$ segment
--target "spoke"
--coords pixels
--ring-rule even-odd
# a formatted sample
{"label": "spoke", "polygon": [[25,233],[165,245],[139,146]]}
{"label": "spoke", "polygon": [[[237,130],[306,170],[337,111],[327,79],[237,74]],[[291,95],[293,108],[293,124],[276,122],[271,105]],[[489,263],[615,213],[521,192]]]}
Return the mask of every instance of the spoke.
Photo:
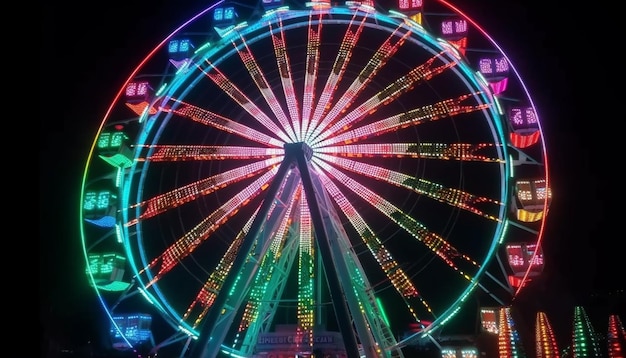
{"label": "spoke", "polygon": [[242,207],[251,201],[251,199],[261,194],[278,170],[276,165],[239,193],[235,195],[218,209],[184,235],[168,248],[160,255],[143,268],[140,273],[146,270],[154,268],[161,263],[154,277],[147,286],[150,286],[159,280],[162,276],[168,272],[183,259],[188,256],[221,225],[224,223]]}
{"label": "spoke", "polygon": [[[250,50],[244,38],[240,36],[244,48],[237,51],[241,59],[257,87],[265,99],[273,113],[276,117],[281,125],[286,131],[291,141],[296,141],[296,135],[291,127],[290,122],[283,110],[270,85],[264,75],[253,54]],[[233,41],[233,45],[237,48],[236,44]]]}
{"label": "spoke", "polygon": [[236,159],[269,158],[267,157],[283,156],[284,149],[274,148],[248,147],[238,146],[216,146],[194,145],[157,145],[145,146],[140,146],[152,149],[151,153],[144,158],[137,158],[138,162],[146,161],[155,162],[197,161]]}
{"label": "spoke", "polygon": [[323,153],[349,157],[359,156],[360,157],[382,157],[413,158],[447,160],[464,161],[476,161],[500,163],[505,161],[497,157],[497,152],[492,155],[480,154],[480,152],[498,147],[498,145],[491,143],[470,144],[466,143],[453,143],[449,144],[443,143],[378,143],[376,144],[366,144],[344,145],[321,147],[316,149],[316,153]]}
{"label": "spoke", "polygon": [[442,237],[428,230],[426,226],[420,223],[413,218],[409,216],[390,202],[366,187],[341,172],[337,169],[322,161],[314,162],[323,169],[332,177],[343,184],[352,191],[367,202],[374,208],[382,213],[405,230],[416,239],[423,244],[450,267],[462,275],[468,280],[472,279],[467,274],[460,270],[455,261],[460,258],[470,263],[475,266],[479,264],[460,252]]}
{"label": "spoke", "polygon": [[392,285],[404,300],[411,313],[413,314],[416,321],[421,321],[416,312],[412,308],[414,304],[413,301],[417,300],[426,308],[428,312],[433,312],[428,304],[418,292],[416,288],[407,275],[384,245],[374,233],[374,232],[360,215],[357,209],[351,204],[349,200],[333,182],[324,174],[320,172],[320,178],[331,196],[335,202],[346,216],[350,223],[359,234],[361,238],[389,279]]}
{"label": "spoke", "polygon": [[[347,29],[341,44],[331,71],[328,75],[325,86],[315,109],[313,117],[308,129],[308,132],[317,128],[319,121],[322,117],[326,108],[331,101],[336,89],[337,85],[340,81],[350,60],[354,48],[359,38],[366,20],[368,16],[364,16],[357,27],[354,23],[357,13],[355,13]],[[310,133],[308,133],[305,138],[310,138]],[[356,26],[356,30],[352,28]]]}
{"label": "spoke", "polygon": [[321,12],[317,24],[317,28],[313,28],[312,19],[312,13],[309,17],[307,50],[306,65],[304,80],[303,102],[301,124],[301,131],[298,139],[302,140],[307,132],[311,118],[311,113],[314,101],[319,68],[319,63],[320,53],[319,49],[320,45],[320,34],[322,29]]}
{"label": "spoke", "polygon": [[278,140],[258,131],[215,113],[209,111],[180,101],[175,101],[181,105],[174,108],[163,108],[163,112],[171,112],[183,117],[191,119],[199,123],[210,126],[247,139],[269,146],[282,148],[285,142]]}
{"label": "spoke", "polygon": [[[417,84],[430,79],[455,65],[457,62],[448,62],[438,66],[434,67],[435,60],[439,59],[439,54],[426,61],[392,83],[349,113],[343,117],[329,128],[320,128],[318,132],[319,136],[312,137],[313,146],[331,136],[344,132],[366,116],[367,115],[374,112],[380,107],[389,103],[404,93],[408,92]],[[323,134],[320,130],[324,130]]]}
{"label": "spoke", "polygon": [[[474,195],[470,193],[454,188],[447,188],[440,184],[435,183],[381,167],[343,158],[321,154],[316,156],[327,162],[352,172],[379,180],[389,184],[411,190],[419,194],[449,205],[456,207],[497,222],[502,221],[496,216],[503,203],[493,199]],[[497,214],[489,214],[484,212],[475,206],[477,204],[489,204],[496,205],[494,210]]]}
{"label": "spoke", "polygon": [[254,219],[258,213],[258,208],[247,222],[231,243],[225,253],[221,258],[215,269],[213,270],[197,295],[185,312],[182,320],[186,320],[192,316],[192,313],[199,311],[194,319],[193,328],[197,328],[204,317],[212,305],[222,287],[226,277],[232,266],[235,258],[241,245],[251,226]]}
{"label": "spoke", "polygon": [[132,226],[136,224],[141,220],[145,220],[192,201],[202,196],[207,195],[217,190],[250,177],[277,165],[283,158],[277,157],[256,162],[230,170],[224,172],[205,179],[200,180],[154,197],[131,206],[131,209],[138,207],[144,208],[143,213],[137,218],[126,224],[126,226]]}
{"label": "spoke", "polygon": [[254,322],[258,319],[259,310],[261,302],[265,296],[272,293],[267,291],[276,285],[271,285],[274,273],[274,270],[278,270],[276,262],[280,257],[284,247],[289,227],[292,221],[291,212],[293,211],[300,189],[297,189],[297,193],[291,197],[291,201],[287,205],[287,209],[281,216],[278,228],[275,232],[268,250],[262,259],[259,269],[256,274],[254,281],[251,285],[249,296],[238,330],[240,332],[246,329]]}
{"label": "spoke", "polygon": [[397,51],[402,45],[412,32],[408,29],[401,37],[397,34],[402,25],[400,25],[385,41],[372,56],[348,89],[335,104],[331,110],[326,115],[319,125],[315,129],[310,136],[310,138],[315,138],[331,123],[336,119],[339,114],[346,111],[361,92],[366,89],[369,84],[374,78],[378,72]]}
{"label": "spoke", "polygon": [[315,289],[315,258],[314,260],[315,251],[312,228],[312,221],[309,208],[306,199],[306,195],[301,195],[300,202],[299,219],[299,260],[298,265],[299,269],[298,302],[298,332],[303,335],[308,335],[309,342],[313,342],[312,338],[314,325],[315,301],[314,297]]}
{"label": "spoke", "polygon": [[214,65],[210,61],[206,60],[213,71],[208,72],[198,66],[205,75],[209,78],[227,94],[248,113],[272,133],[276,135],[285,142],[290,142],[290,140],[286,133],[251,100]]}
{"label": "spoke", "polygon": [[[241,347],[252,351],[256,345],[259,332],[266,332],[273,322],[276,312],[276,308],[284,294],[285,288],[294,263],[297,246],[297,222],[294,216],[299,208],[297,203],[301,190],[299,183],[299,175],[293,171],[288,174],[288,179],[282,181],[278,196],[272,196],[275,200],[268,199],[271,207],[265,216],[263,231],[256,232],[257,238],[255,246],[249,254],[251,259],[248,268],[242,267],[237,276],[242,277],[249,277],[250,281],[254,280],[251,292],[243,293],[248,291],[248,286],[233,289],[229,294],[233,299],[225,303],[229,307],[237,307],[242,303],[243,296],[238,297],[238,292],[250,298],[254,301],[251,305],[244,309],[237,340],[241,342]],[[252,266],[260,267],[254,276],[245,273],[253,269]]]}
{"label": "spoke", "polygon": [[391,131],[398,130],[406,127],[413,126],[465,113],[469,113],[482,110],[490,107],[491,104],[462,105],[462,102],[479,94],[475,93],[473,94],[466,94],[454,99],[450,99],[404,112],[361,127],[356,128],[329,138],[321,142],[317,143],[316,150],[320,147],[340,143],[353,143],[368,138],[381,135]]}
{"label": "spoke", "polygon": [[[300,133],[300,122],[299,105],[296,96],[292,76],[288,52],[286,49],[286,43],[281,19],[279,19],[279,37],[275,33],[271,36],[280,77],[288,109],[294,128],[293,128],[287,123],[285,128],[289,129],[290,133],[294,133],[294,138],[296,133]],[[270,30],[273,34],[271,23]]]}

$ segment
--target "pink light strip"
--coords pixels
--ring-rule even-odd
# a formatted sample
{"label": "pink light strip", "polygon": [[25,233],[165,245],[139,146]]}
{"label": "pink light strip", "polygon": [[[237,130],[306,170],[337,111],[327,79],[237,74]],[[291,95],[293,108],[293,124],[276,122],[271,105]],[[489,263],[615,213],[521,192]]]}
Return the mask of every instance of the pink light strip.
{"label": "pink light strip", "polygon": [[[402,187],[435,200],[467,211],[494,221],[499,221],[497,214],[488,214],[471,205],[477,203],[488,203],[500,206],[504,205],[499,201],[484,197],[480,197],[454,188],[447,188],[442,185],[407,175],[403,173],[372,165],[352,160],[329,155],[319,154],[317,157],[325,161],[352,172],[379,180],[398,187]],[[498,213],[499,207],[495,207],[495,212]]]}
{"label": "pink light strip", "polygon": [[[245,39],[241,36],[241,40],[246,50],[239,50],[238,53],[249,73],[255,83],[281,125],[287,132],[287,134],[292,141],[296,140],[296,135],[292,129],[289,121],[273,91],[252,53],[249,49]],[[233,41],[233,45],[237,48],[237,47]]]}
{"label": "pink light strip", "polygon": [[347,198],[335,184],[322,172],[319,177],[335,202],[346,216],[359,235],[383,270],[398,293],[405,299],[405,303],[416,320],[420,321],[413,309],[411,309],[412,305],[408,300],[417,298],[430,313],[431,309],[427,302],[419,295],[418,291],[404,271],[379,239]]}
{"label": "pink light strip", "polygon": [[129,208],[141,207],[145,207],[144,212],[137,218],[126,224],[126,226],[131,226],[137,224],[140,220],[144,220],[155,216],[186,203],[190,202],[201,196],[207,195],[217,190],[226,186],[240,181],[267,169],[277,165],[282,159],[282,157],[276,157],[245,165],[192,183],[161,194],[145,201],[133,205]]}
{"label": "pink light strip", "polygon": [[[347,29],[341,44],[331,72],[328,77],[321,96],[317,104],[309,129],[317,130],[319,120],[320,120],[326,107],[331,100],[334,94],[337,85],[340,81],[350,60],[353,49],[361,34],[367,16],[363,17],[356,30],[353,30],[354,22],[358,12],[355,12]],[[306,139],[310,138],[312,134],[308,133],[305,138]]]}
{"label": "pink light strip", "polygon": [[[286,44],[282,24],[282,20],[279,19],[280,32],[279,30],[280,37],[274,34],[271,36],[274,46],[274,50],[286,101],[287,101],[287,107],[291,118],[291,122],[293,125],[293,129],[288,122],[285,127],[294,138],[296,138],[296,133],[300,133],[300,125],[301,121],[300,117],[298,100],[296,98],[293,82],[288,54],[286,50]],[[270,26],[270,33],[271,31],[271,24]]]}
{"label": "pink light strip", "polygon": [[473,264],[477,266],[476,262],[462,254],[442,237],[428,230],[425,226],[403,212],[393,204],[363,185],[349,177],[337,169],[325,162],[319,160],[315,162],[336,180],[342,183],[360,197],[369,203],[373,207],[385,215],[405,230],[443,260],[446,264],[466,277],[459,269],[453,261],[456,257],[461,257]]}
{"label": "pink light strip", "polygon": [[213,71],[207,72],[198,65],[199,69],[218,86],[255,119],[266,127],[270,132],[275,134],[285,142],[289,142],[290,140],[286,133],[280,128],[257,106],[245,94],[208,60],[204,60],[212,67]]}
{"label": "pink light strip", "polygon": [[[478,111],[489,107],[489,104],[475,105],[463,105],[460,103],[476,94],[467,94],[456,98],[446,100],[398,114],[364,126],[356,128],[341,134],[333,136],[325,140],[315,143],[315,148],[336,144],[340,142],[347,143],[352,143],[366,138],[383,134],[395,130],[453,116],[458,114]],[[340,131],[344,122],[348,122],[350,116],[346,116],[329,130],[322,136],[327,137],[331,134],[336,133],[332,130]]]}
{"label": "pink light strip", "polygon": [[321,147],[316,149],[316,153],[322,153],[339,155],[349,157],[376,157],[419,158],[428,159],[449,160],[478,161],[500,163],[504,162],[496,156],[481,155],[475,154],[480,151],[497,146],[492,143],[469,144],[469,143],[426,143],[388,143],[366,144],[342,145]]}
{"label": "pink light strip", "polygon": [[[306,70],[306,74],[304,80],[303,102],[301,131],[299,134],[298,140],[302,140],[307,132],[311,118],[311,113],[315,96],[316,80],[318,75],[320,56],[319,50],[320,40],[320,35],[322,27],[322,22],[319,21],[316,30],[312,27],[312,13],[309,18],[307,51]],[[320,12],[320,21],[322,16]]]}
{"label": "pink light strip", "polygon": [[225,222],[242,207],[248,203],[253,198],[259,195],[276,174],[279,167],[275,166],[237,194],[184,235],[168,248],[160,255],[151,261],[140,273],[155,266],[160,263],[161,265],[158,271],[154,277],[146,287],[150,286],[159,280],[162,276],[168,272],[182,260],[189,255],[221,225]]}
{"label": "pink light strip", "polygon": [[240,123],[201,108],[175,100],[175,101],[183,104],[181,106],[173,110],[169,108],[162,108],[161,110],[165,112],[171,112],[183,117],[188,118],[200,123],[228,132],[264,145],[275,147],[283,148],[285,142],[276,139],[249,127],[245,126]]}
{"label": "pink light strip", "polygon": [[397,51],[401,47],[405,40],[412,32],[407,30],[403,36],[396,36],[401,26],[401,24],[386,40],[377,50],[344,94],[337,102],[324,118],[311,135],[311,138],[315,138],[319,133],[335,120],[340,113],[347,110],[350,106],[355,98],[365,89],[379,71]]}
{"label": "pink light strip", "polygon": [[136,161],[165,162],[178,161],[201,160],[247,159],[256,158],[264,158],[276,156],[282,156],[285,150],[278,148],[244,147],[230,146],[214,146],[192,145],[153,145],[149,147],[154,149],[154,153],[145,158],[140,158]]}
{"label": "pink light strip", "polygon": [[330,136],[334,136],[338,133],[345,132],[347,128],[351,127],[367,115],[374,112],[380,106],[387,104],[396,98],[412,89],[416,84],[424,80],[427,80],[455,65],[456,62],[445,63],[437,67],[432,66],[439,55],[431,58],[424,63],[411,70],[405,75],[400,77],[376,94],[342,118],[328,129],[321,133],[325,128],[318,127],[312,136],[313,138],[312,142],[314,146],[321,141]]}

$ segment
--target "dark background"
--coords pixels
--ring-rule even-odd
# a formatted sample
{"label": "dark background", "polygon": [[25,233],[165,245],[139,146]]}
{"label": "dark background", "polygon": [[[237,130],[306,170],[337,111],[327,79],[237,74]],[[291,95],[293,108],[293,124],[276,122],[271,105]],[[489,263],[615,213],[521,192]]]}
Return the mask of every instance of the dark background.
{"label": "dark background", "polygon": [[[527,85],[536,105],[547,142],[553,197],[544,237],[545,270],[542,278],[535,281],[520,299],[530,310],[546,310],[561,342],[568,340],[574,304],[587,307],[597,330],[606,332],[608,313],[619,311],[624,321],[624,235],[622,231],[624,192],[622,183],[624,102],[624,69],[618,50],[624,40],[618,35],[617,6],[597,1],[584,8],[547,2],[514,0],[458,0],[453,3],[480,24],[505,51]],[[40,324],[42,332],[42,352],[52,346],[96,344],[101,337],[101,313],[96,299],[86,280],[79,232],[80,186],[90,148],[105,112],[122,84],[143,57],[178,26],[209,4],[204,2],[185,0],[167,2],[140,0],[132,2],[113,0],[106,3],[44,2],[40,66],[41,79],[40,86]]]}

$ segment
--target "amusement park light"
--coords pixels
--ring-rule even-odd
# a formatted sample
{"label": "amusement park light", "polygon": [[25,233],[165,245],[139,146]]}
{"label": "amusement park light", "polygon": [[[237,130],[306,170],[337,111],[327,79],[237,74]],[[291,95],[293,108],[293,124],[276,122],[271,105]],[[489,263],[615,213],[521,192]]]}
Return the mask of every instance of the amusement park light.
{"label": "amusement park light", "polygon": [[193,54],[193,48],[192,44],[190,40],[186,38],[176,39],[170,40],[168,46],[168,50],[169,60],[175,67],[179,69],[184,67],[189,64],[191,55]]}
{"label": "amusement park light", "polygon": [[190,57],[192,53],[193,47],[189,39],[174,39],[169,42],[168,47],[168,52],[170,59],[179,60],[185,59]]}
{"label": "amusement park light", "polygon": [[574,309],[574,316],[571,335],[572,349],[572,357],[575,358],[600,357],[602,356],[598,340],[598,338],[584,307],[580,306],[576,306]]}
{"label": "amusement park light", "polygon": [[523,344],[522,344],[518,330],[512,316],[511,307],[500,307],[498,342],[500,357],[517,357],[522,358],[526,356]]}
{"label": "amusement park light", "polygon": [[508,62],[506,58],[502,56],[496,57],[484,57],[479,60],[479,70],[483,76],[487,78],[494,77],[506,76],[509,71],[509,66]]}
{"label": "amusement park light", "polygon": [[618,358],[623,357],[626,352],[626,332],[620,318],[617,314],[613,314],[609,316],[607,340],[608,352],[609,358]]}
{"label": "amusement park light", "polygon": [[[413,20],[418,24],[422,24],[423,0],[397,0],[397,6],[399,10],[398,14],[401,14],[408,17]],[[389,11],[392,13],[394,11]]]}
{"label": "amusement park light", "polygon": [[124,350],[131,348],[135,345],[149,342],[153,339],[151,329],[152,317],[150,314],[140,313],[130,313],[113,317],[113,321],[110,328],[110,335],[114,348]]}
{"label": "amusement park light", "polygon": [[441,36],[446,40],[456,47],[461,54],[465,54],[465,50],[467,46],[468,26],[467,20],[459,17],[455,17],[446,19],[441,22]]}
{"label": "amusement park light", "polygon": [[117,196],[115,192],[109,189],[105,186],[103,186],[88,188],[84,191],[82,209],[84,221],[103,228],[112,228],[116,225],[117,207]]}
{"label": "amusement park light", "polygon": [[115,152],[128,140],[128,136],[124,132],[120,131],[108,131],[104,132],[98,137],[97,146],[98,151],[102,154],[107,151],[111,151]]}
{"label": "amusement park light", "polygon": [[124,168],[130,166],[132,163],[132,151],[127,144],[129,138],[126,133],[120,130],[110,131],[102,132],[98,138],[97,145],[98,155],[105,161],[115,167]]}
{"label": "amusement park light", "polygon": [[402,11],[421,11],[423,8],[423,0],[398,0],[398,8]]}
{"label": "amusement park light", "polygon": [[536,313],[535,332],[535,343],[537,358],[559,358],[560,355],[554,334],[546,313],[541,311]]}
{"label": "amusement park light", "polygon": [[519,203],[519,206],[516,211],[517,219],[524,222],[533,222],[538,221],[545,215],[546,203],[550,204],[552,197],[552,193],[549,187],[547,187],[545,179],[537,179],[533,180],[520,180],[516,181],[515,188],[516,197]]}
{"label": "amusement park light", "polygon": [[122,280],[125,272],[126,258],[116,253],[90,253],[88,256],[88,265],[86,272],[92,279],[91,283],[101,289],[107,291],[121,291],[126,289],[130,285]]}
{"label": "amusement park light", "polygon": [[[537,115],[533,107],[529,106],[511,106],[507,112],[507,118],[515,134],[527,136],[539,133],[539,129],[538,127],[539,123]],[[534,144],[539,139],[534,137],[535,141],[531,142],[525,141],[517,143],[513,143],[516,147],[521,148]]]}
{"label": "amusement park light", "polygon": [[233,25],[236,23],[238,16],[234,6],[230,5],[228,6],[223,6],[215,8],[213,11],[212,23],[214,27],[225,27]]}
{"label": "amusement park light", "polygon": [[153,114],[157,112],[154,108],[149,108],[150,102],[154,94],[154,90],[150,85],[148,81],[134,81],[128,83],[125,90],[126,105],[137,114],[141,115],[148,111],[148,113]]}
{"label": "amusement park light", "polygon": [[481,324],[483,331],[494,334],[498,334],[499,314],[499,307],[484,307],[480,309],[480,314]]}
{"label": "amusement park light", "polygon": [[110,191],[103,191],[99,192],[93,191],[89,191],[85,193],[84,210],[88,211],[104,209],[108,208],[109,206],[111,195]]}
{"label": "amusement park light", "polygon": [[512,243],[506,245],[506,251],[508,259],[509,267],[513,273],[508,277],[509,283],[512,287],[517,288],[521,287],[529,282],[531,278],[538,276],[543,271],[544,263],[543,253],[540,246],[538,246],[534,243]]}
{"label": "amusement park light", "polygon": [[479,71],[488,82],[496,95],[505,91],[508,83],[508,75],[510,67],[507,59],[503,56],[498,56],[496,57],[484,57],[479,60],[478,67]]}
{"label": "amusement park light", "polygon": [[149,82],[145,81],[140,81],[136,82],[132,82],[128,83],[125,93],[127,101],[131,103],[136,103],[146,101],[150,98],[151,88]]}

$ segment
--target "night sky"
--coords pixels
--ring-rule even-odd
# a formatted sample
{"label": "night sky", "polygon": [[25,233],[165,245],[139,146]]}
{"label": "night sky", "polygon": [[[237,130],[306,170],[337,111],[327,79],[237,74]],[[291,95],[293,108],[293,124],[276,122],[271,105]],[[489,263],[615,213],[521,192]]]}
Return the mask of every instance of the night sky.
{"label": "night sky", "polygon": [[[482,25],[511,58],[529,89],[539,113],[547,142],[553,197],[544,238],[545,272],[520,299],[531,309],[546,310],[559,336],[567,336],[574,303],[588,306],[600,330],[606,330],[607,313],[616,310],[618,300],[606,296],[606,292],[626,287],[624,277],[623,233],[621,229],[624,195],[621,170],[623,159],[621,122],[625,119],[622,111],[624,72],[621,58],[615,53],[624,41],[617,34],[616,4],[597,10],[572,6],[541,8],[539,1],[457,0],[455,4]],[[80,186],[89,150],[104,114],[121,85],[142,58],[176,27],[205,7],[205,3],[196,1],[135,1],[131,3],[114,0],[103,3],[44,3],[41,58],[40,183],[40,321],[42,331],[62,342],[81,343],[98,335],[97,322],[102,319],[98,304],[85,278],[78,222]],[[626,319],[622,306],[622,320]]]}

